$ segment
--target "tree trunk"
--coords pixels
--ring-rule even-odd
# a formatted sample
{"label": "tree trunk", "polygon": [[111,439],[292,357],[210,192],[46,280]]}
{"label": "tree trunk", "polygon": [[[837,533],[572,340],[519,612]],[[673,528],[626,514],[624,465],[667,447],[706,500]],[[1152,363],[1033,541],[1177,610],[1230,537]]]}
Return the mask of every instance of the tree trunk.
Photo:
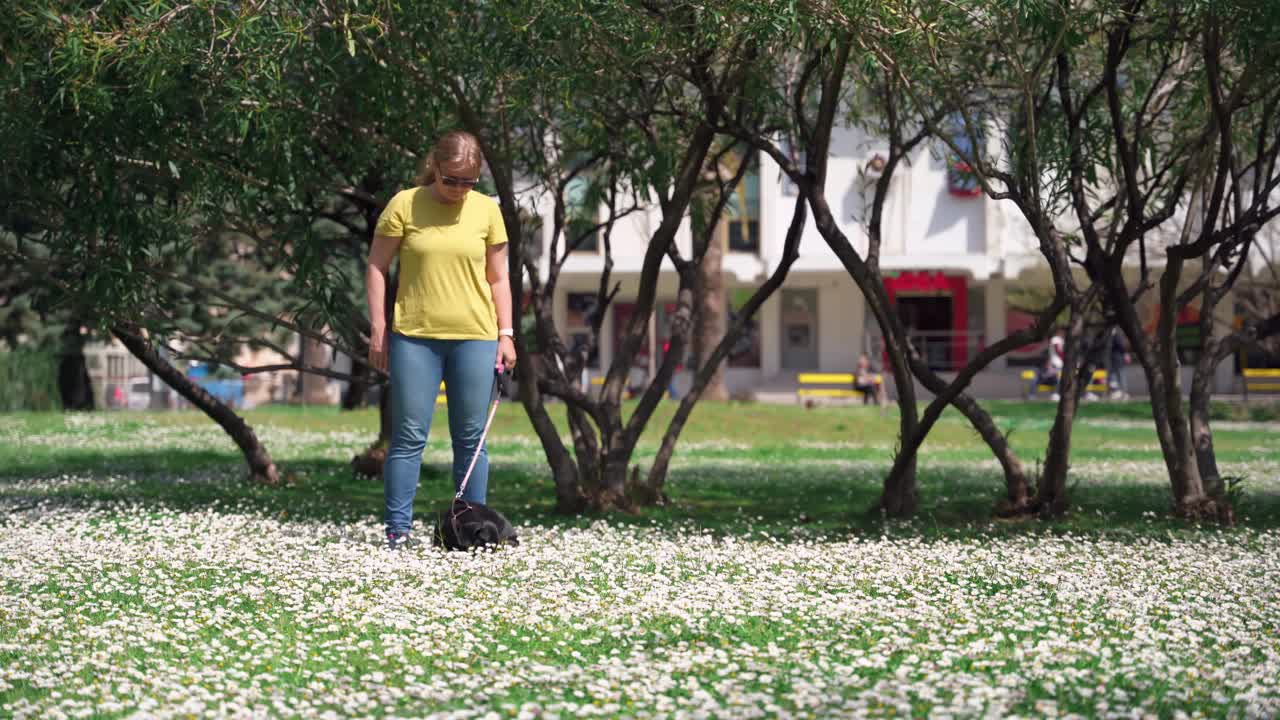
{"label": "tree trunk", "polygon": [[1207,493],[1198,466],[1191,434],[1190,423],[1183,406],[1183,394],[1181,388],[1180,360],[1177,355],[1176,322],[1178,311],[1176,287],[1181,276],[1182,262],[1171,259],[1160,282],[1162,312],[1157,324],[1157,335],[1153,344],[1155,357],[1150,360],[1152,387],[1151,397],[1153,412],[1157,424],[1165,423],[1167,430],[1160,434],[1163,453],[1170,476],[1176,513],[1188,519],[1216,518],[1218,513],[1216,505]]}
{"label": "tree trunk", "polygon": [[894,463],[885,479],[877,508],[890,517],[909,517],[918,509],[918,488],[916,482],[917,454],[901,454],[895,458]]}
{"label": "tree trunk", "polygon": [[670,501],[665,491],[665,483],[678,438],[691,414],[695,400],[690,399],[697,390],[696,385],[681,402],[665,433],[661,444],[648,473],[648,481],[644,487],[633,490],[632,494],[638,504],[645,505],[665,505]]}
{"label": "tree trunk", "polygon": [[[379,395],[379,429],[377,439],[365,450],[353,458],[351,463],[356,473],[382,478],[387,450],[389,446],[392,433],[391,391],[389,374],[383,375],[379,372],[376,379],[382,383]],[[394,326],[394,309],[398,288],[398,266],[388,273],[384,304],[384,322],[389,334]],[[374,370],[364,367],[359,377],[363,379],[374,375]],[[367,354],[368,345],[362,344],[359,347]],[[385,346],[389,354],[389,338]]]}
{"label": "tree trunk", "polygon": [[1058,518],[1065,516],[1069,506],[1066,482],[1069,469],[1071,434],[1075,415],[1078,408],[1079,395],[1076,391],[1080,379],[1077,371],[1082,360],[1081,340],[1084,328],[1084,319],[1082,309],[1073,306],[1064,343],[1063,366],[1059,373],[1059,400],[1053,426],[1050,430],[1043,473],[1040,479],[1035,505],[1043,516]]}
{"label": "tree trunk", "polygon": [[[330,397],[328,391],[328,378],[314,373],[301,372],[301,402],[305,405],[330,405]],[[303,337],[301,353],[304,366],[327,368],[330,364],[330,350],[324,343],[309,337]]]}
{"label": "tree trunk", "polygon": [[1026,511],[1031,501],[1031,489],[1029,480],[1020,462],[1014,453],[1005,435],[997,427],[989,414],[969,395],[962,393],[951,404],[961,411],[987,444],[1000,464],[1004,475],[1006,490],[1006,499],[997,509],[1003,514],[1018,514]]}
{"label": "tree trunk", "polygon": [[[722,270],[723,247],[721,233],[713,233],[699,270],[695,286],[697,308],[693,338],[693,368],[701,368],[725,333],[726,300]],[[702,399],[725,401],[729,397],[724,382],[723,362],[717,364],[701,395]]]}
{"label": "tree trunk", "polygon": [[[1175,423],[1167,397],[1169,381],[1165,377],[1162,368],[1154,365],[1154,361],[1148,357],[1145,362],[1139,354],[1150,391],[1150,400],[1157,437],[1160,442],[1162,454],[1170,479],[1175,508],[1181,509],[1182,501],[1188,491],[1193,491],[1198,482],[1192,483],[1187,476],[1186,467],[1189,456],[1182,457],[1174,430]],[[1181,406],[1180,398],[1175,404]],[[1184,444],[1181,449],[1190,449]]]}
{"label": "tree trunk", "polygon": [[1225,490],[1221,474],[1217,465],[1210,422],[1210,386],[1215,365],[1210,359],[1217,346],[1215,342],[1206,345],[1196,368],[1192,383],[1190,405],[1190,422],[1198,470],[1208,496],[1216,500],[1225,500]]}
{"label": "tree trunk", "polygon": [[240,448],[248,466],[251,482],[266,485],[278,485],[280,481],[278,472],[268,452],[258,439],[252,428],[229,407],[192,382],[176,368],[164,360],[137,330],[121,325],[112,327],[112,334],[120,340],[129,351],[172,388],[216,422]]}
{"label": "tree trunk", "polygon": [[384,384],[379,395],[379,429],[377,438],[374,443],[352,458],[351,465],[355,474],[373,478],[382,478],[384,469],[387,451],[388,451],[392,432],[391,403],[389,384]]}
{"label": "tree trunk", "polygon": [[731,347],[744,336],[751,320],[765,301],[781,287],[798,256],[798,248],[807,214],[806,191],[798,195],[790,224],[783,243],[783,251],[778,263],[771,275],[752,295],[743,306],[733,325],[704,356],[699,354],[691,389],[682,400],[665,433],[644,487],[633,489],[632,496],[640,505],[663,504],[669,501],[664,489],[665,483],[678,438],[706,387],[720,371]]}
{"label": "tree trunk", "polygon": [[1207,492],[1199,470],[1191,437],[1189,420],[1183,408],[1180,376],[1175,365],[1173,376],[1165,379],[1166,387],[1164,402],[1166,421],[1169,425],[1173,452],[1165,456],[1176,492],[1175,505],[1179,513],[1189,519],[1211,518],[1217,516],[1217,510]]}
{"label": "tree trunk", "polygon": [[543,393],[537,387],[538,368],[539,362],[532,357],[524,354],[524,338],[518,330],[516,338],[518,356],[522,358],[515,367],[521,402],[539,439],[552,475],[556,498],[556,512],[564,514],[579,514],[587,507],[587,499],[582,490],[583,478],[578,464],[565,446],[555,425],[546,409]]}
{"label": "tree trunk", "polygon": [[[1181,387],[1176,352],[1170,330],[1167,343],[1164,338],[1157,337],[1151,352],[1140,351],[1136,354],[1143,368],[1150,390],[1150,399],[1155,427],[1170,480],[1175,512],[1188,519],[1218,517],[1218,507],[1206,493],[1192,441],[1188,419],[1183,411]],[[1138,348],[1134,341],[1141,341],[1142,337],[1129,333],[1131,347]]]}
{"label": "tree trunk", "polygon": [[1225,524],[1233,524],[1235,510],[1228,495],[1224,480],[1217,464],[1210,419],[1211,384],[1216,367],[1244,344],[1269,337],[1280,331],[1280,315],[1275,315],[1224,339],[1217,336],[1213,317],[1217,306],[1224,293],[1211,288],[1205,291],[1201,312],[1201,331],[1204,344],[1193,375],[1190,403],[1190,421],[1197,467],[1208,497],[1213,503],[1219,521]]}
{"label": "tree trunk", "polygon": [[[899,432],[900,451],[895,455],[894,463],[884,481],[881,495],[877,508],[890,517],[908,517],[914,514],[918,507],[919,496],[916,476],[917,454],[913,451],[902,451],[901,446],[917,433],[920,424],[914,382],[906,354],[913,351],[898,341],[900,337],[905,337],[905,333],[896,333],[891,329],[886,330],[888,323],[881,319],[880,323],[885,349],[893,372],[900,413]],[[864,286],[864,295],[869,305],[875,306],[880,303],[873,298],[874,289],[869,292]],[[887,309],[876,310],[877,317],[887,317]]]}
{"label": "tree trunk", "polygon": [[[350,411],[366,406],[369,392],[370,370],[366,367],[353,361],[350,381],[341,399],[341,410]],[[368,347],[366,343],[361,343],[351,350],[363,356],[367,356]]]}
{"label": "tree trunk", "polygon": [[[1168,427],[1169,447],[1162,445],[1174,492],[1175,510],[1182,517],[1193,520],[1219,518],[1219,507],[1207,491],[1200,469],[1191,432],[1190,422],[1182,403],[1181,381],[1175,347],[1161,342],[1162,381],[1159,385],[1159,401],[1153,393],[1153,410],[1158,422],[1163,418]],[[1207,396],[1204,396],[1204,414],[1207,428]]]}
{"label": "tree trunk", "polygon": [[63,410],[84,411],[95,410],[95,402],[84,352],[84,339],[80,332],[80,321],[73,317],[68,323],[63,335],[63,349],[59,356],[58,383]]}
{"label": "tree trunk", "polygon": [[[913,376],[906,355],[909,351],[904,342],[906,335],[888,303],[882,280],[865,263],[838,226],[823,194],[816,192],[808,199],[818,231],[840,260],[861,291],[880,328],[894,381],[900,412],[900,442],[904,442],[915,433],[919,423],[917,402]],[[915,513],[918,503],[915,453],[900,453],[886,478],[877,508],[892,517],[905,517]]]}
{"label": "tree trunk", "polygon": [[592,509],[598,511],[615,511],[619,510],[632,513],[636,512],[636,505],[629,499],[628,492],[630,484],[628,474],[630,457],[634,449],[633,444],[615,435],[605,456],[600,472],[598,486],[589,490],[589,503]]}
{"label": "tree trunk", "polygon": [[1183,410],[1178,358],[1176,352],[1175,319],[1177,315],[1177,287],[1182,265],[1181,261],[1171,257],[1160,280],[1160,300],[1161,314],[1156,323],[1155,337],[1149,342],[1141,326],[1136,310],[1125,288],[1118,264],[1108,267],[1104,285],[1110,301],[1117,312],[1118,323],[1128,339],[1131,351],[1141,366],[1149,389],[1153,421],[1170,481],[1175,513],[1188,519],[1219,518],[1219,505],[1207,495],[1200,472],[1188,419]]}
{"label": "tree trunk", "polygon": [[1200,326],[1202,348],[1194,370],[1190,396],[1190,427],[1198,471],[1208,496],[1219,504],[1228,517],[1221,518],[1229,523],[1234,520],[1233,511],[1226,499],[1224,485],[1216,460],[1210,423],[1209,407],[1213,375],[1220,360],[1223,343],[1215,331],[1214,316],[1222,293],[1209,284],[1202,295]]}
{"label": "tree trunk", "polygon": [[583,492],[589,494],[599,489],[600,479],[600,468],[602,463],[599,444],[589,417],[580,408],[569,406],[566,411],[574,447],[574,455],[577,461],[577,473]]}

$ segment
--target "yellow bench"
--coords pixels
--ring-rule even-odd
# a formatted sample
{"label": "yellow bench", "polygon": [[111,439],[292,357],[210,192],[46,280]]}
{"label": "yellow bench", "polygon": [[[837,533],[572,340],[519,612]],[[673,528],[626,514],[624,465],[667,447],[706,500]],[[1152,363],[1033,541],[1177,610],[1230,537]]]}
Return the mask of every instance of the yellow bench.
{"label": "yellow bench", "polygon": [[1056,391],[1056,385],[1042,384],[1038,384],[1032,387],[1032,383],[1035,383],[1037,375],[1036,371],[1032,370],[1023,370],[1020,376],[1022,380],[1026,382],[1028,389],[1026,393],[1029,397],[1037,393],[1044,393]]}
{"label": "yellow bench", "polygon": [[[1108,372],[1104,369],[1095,369],[1089,383],[1086,387],[1086,391],[1097,393],[1105,393],[1109,391],[1108,380]],[[1032,370],[1024,370],[1021,374],[1021,379],[1025,381],[1029,385],[1036,380],[1036,372]],[[1034,390],[1035,393],[1056,391],[1056,386],[1047,384],[1037,384]],[[1035,394],[1029,390],[1028,394]]]}
{"label": "yellow bench", "polygon": [[[799,385],[797,389],[797,400],[802,403],[807,399],[820,398],[853,399],[865,399],[863,392],[853,389],[854,375],[850,373],[799,373],[796,378]],[[879,383],[883,381],[880,374],[874,374],[875,381]]]}
{"label": "yellow bench", "polygon": [[1280,369],[1246,368],[1241,371],[1246,394],[1255,392],[1260,393],[1280,392]]}
{"label": "yellow bench", "polygon": [[1108,372],[1103,368],[1094,370],[1089,383],[1086,387],[1086,391],[1102,394],[1109,392],[1108,376]]}

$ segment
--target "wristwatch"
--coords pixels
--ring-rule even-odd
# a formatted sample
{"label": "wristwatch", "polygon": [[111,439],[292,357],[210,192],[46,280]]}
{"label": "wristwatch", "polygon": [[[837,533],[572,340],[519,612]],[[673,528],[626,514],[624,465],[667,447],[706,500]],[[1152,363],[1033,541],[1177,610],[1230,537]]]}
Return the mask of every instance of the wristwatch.
{"label": "wristwatch", "polygon": [[498,331],[499,336],[514,337],[514,332],[513,328],[503,328]]}

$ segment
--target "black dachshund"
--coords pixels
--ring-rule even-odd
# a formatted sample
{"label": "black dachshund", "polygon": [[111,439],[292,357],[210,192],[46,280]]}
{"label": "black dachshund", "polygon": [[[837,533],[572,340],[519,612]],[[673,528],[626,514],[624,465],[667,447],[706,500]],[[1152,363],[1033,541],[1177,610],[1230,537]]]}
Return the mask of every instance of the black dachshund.
{"label": "black dachshund", "polygon": [[519,546],[516,530],[505,516],[483,504],[455,499],[450,507],[437,513],[434,544],[453,550],[464,550],[488,546]]}

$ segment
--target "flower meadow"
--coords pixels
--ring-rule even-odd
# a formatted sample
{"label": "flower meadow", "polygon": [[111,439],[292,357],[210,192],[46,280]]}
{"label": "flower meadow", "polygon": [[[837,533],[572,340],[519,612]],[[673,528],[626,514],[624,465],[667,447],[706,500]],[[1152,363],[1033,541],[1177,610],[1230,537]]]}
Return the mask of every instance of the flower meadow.
{"label": "flower meadow", "polygon": [[[144,422],[129,430],[92,416],[52,429],[0,421],[0,446],[13,457],[56,464],[58,446],[122,457],[138,451],[224,453],[218,461],[176,469],[93,467],[0,477],[0,716],[20,718],[148,717],[729,718],[794,717],[1274,717],[1280,714],[1280,530],[1257,524],[1228,529],[1178,527],[1145,512],[1136,520],[1089,526],[1032,522],[1013,528],[985,518],[935,532],[927,516],[908,523],[806,524],[804,518],[733,513],[719,525],[688,516],[566,518],[516,507],[522,545],[497,551],[447,553],[424,545],[393,553],[381,548],[378,509],[357,501],[341,507],[308,491],[327,468],[342,483],[339,461],[367,443],[367,433],[264,430],[279,461],[310,459],[309,471],[272,504],[243,490],[234,453],[218,431]],[[679,457],[672,494],[700,498],[698,483],[749,483],[753,477],[809,473],[822,502],[842,502],[840,482],[873,482],[873,460],[842,458],[842,447],[792,449],[790,459],[743,459],[744,473],[725,471],[724,447],[709,442]],[[540,478],[536,445],[511,437],[494,445],[496,487]],[[1081,462],[1078,493],[1122,475],[1141,488],[1159,457]],[[1277,493],[1276,457],[1251,451],[1243,450],[1230,467],[1253,476],[1255,497]],[[427,465],[448,463],[447,440],[431,440]],[[423,488],[418,511],[444,495]],[[945,458],[926,462],[941,477],[953,463]]]}

